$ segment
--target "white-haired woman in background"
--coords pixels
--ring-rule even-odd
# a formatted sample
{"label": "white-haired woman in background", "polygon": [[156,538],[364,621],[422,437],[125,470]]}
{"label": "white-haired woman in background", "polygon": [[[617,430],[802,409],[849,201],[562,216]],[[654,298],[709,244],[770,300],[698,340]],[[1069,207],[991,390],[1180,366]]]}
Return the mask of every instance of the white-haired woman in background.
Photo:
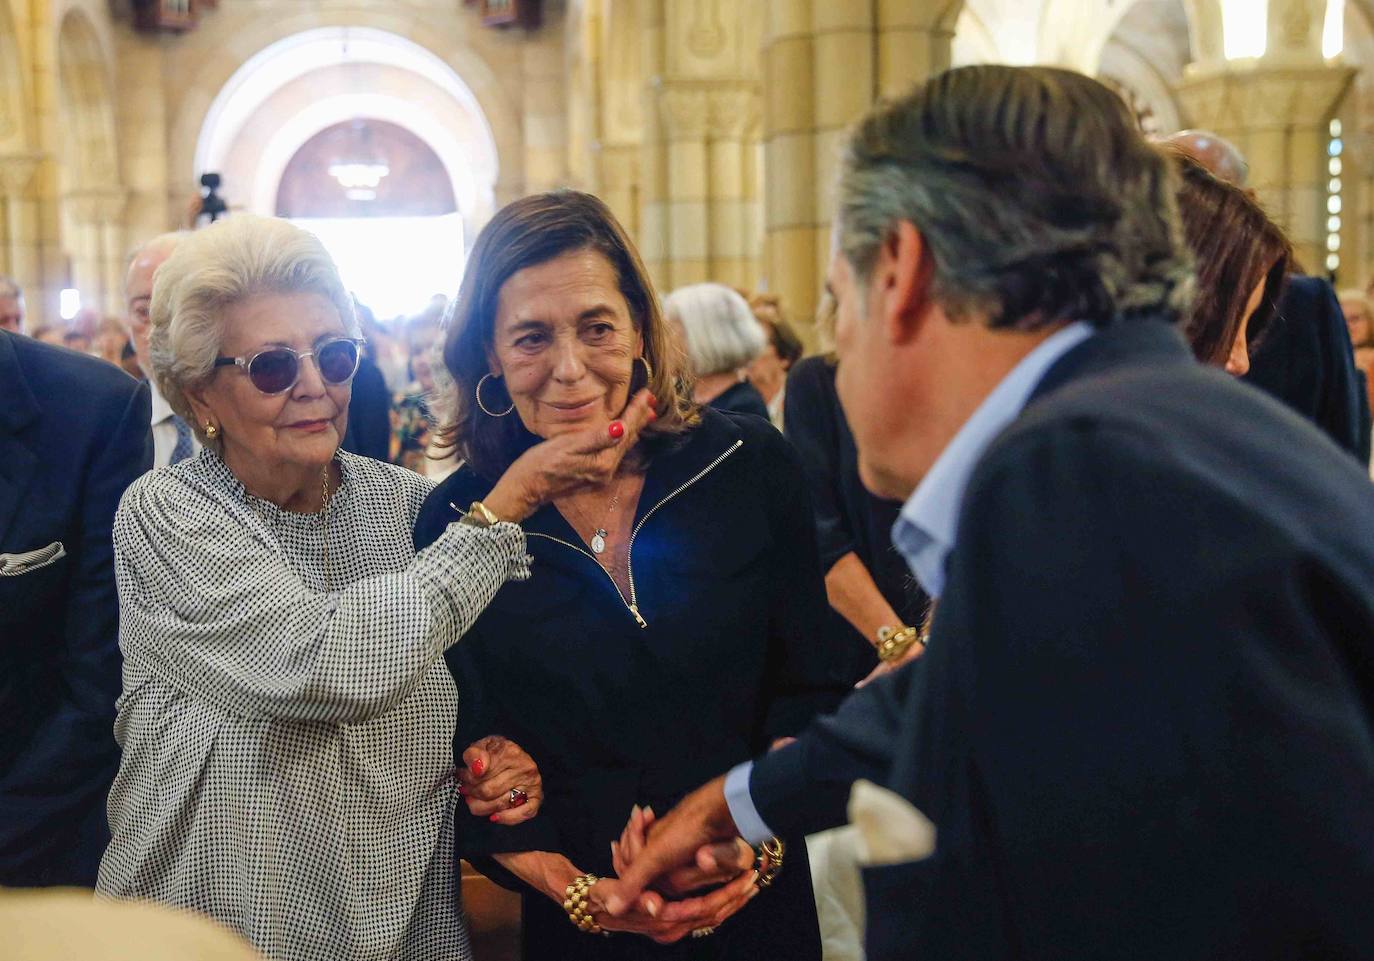
{"label": "white-haired woman in background", "polygon": [[[340,451],[360,344],[351,301],[319,240],[284,221],[239,215],[186,238],[156,274],[151,313],[152,372],[164,396],[205,444],[200,455],[141,477],[125,494],[114,524],[125,670],[115,732],[124,754],[109,802],[112,839],[101,866],[97,890],[106,896],[150,899],[203,912],[239,932],[270,958],[461,959],[470,955],[452,864],[453,812],[452,744],[459,699],[443,658],[506,580],[528,577],[525,537],[517,523],[550,497],[608,479],[648,414],[643,397],[627,411],[622,436],[588,432],[533,447],[505,473],[485,501],[491,515],[453,526],[417,555],[410,531],[431,484],[412,472]],[[524,752],[509,742],[490,738],[466,759],[479,781],[469,790],[469,809],[511,824],[533,815],[542,797],[538,774]]]}
{"label": "white-haired woman in background", "polygon": [[693,400],[717,409],[752,414],[769,420],[768,407],[762,395],[748,380],[748,367],[762,352],[767,344],[766,335],[745,299],[733,289],[718,283],[701,283],[678,288],[664,299],[667,320],[678,329],[694,378]]}

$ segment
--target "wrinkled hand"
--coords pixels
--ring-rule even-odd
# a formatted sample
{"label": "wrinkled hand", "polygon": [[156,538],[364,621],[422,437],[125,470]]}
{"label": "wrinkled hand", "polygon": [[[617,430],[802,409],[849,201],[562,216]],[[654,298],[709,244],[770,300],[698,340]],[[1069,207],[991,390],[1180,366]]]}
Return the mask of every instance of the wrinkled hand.
{"label": "wrinkled hand", "polygon": [[[671,898],[680,898],[693,892],[731,882],[747,873],[753,877],[754,851],[743,839],[738,837],[730,841],[711,844],[697,850],[693,864],[675,869],[653,883],[653,889]],[[624,875],[642,851],[655,818],[652,808],[640,808],[636,805],[618,842],[612,842],[612,855],[614,870],[619,877]]]}
{"label": "wrinkled hand", "polygon": [[634,396],[619,419],[609,425],[561,434],[533,446],[510,466],[484,502],[500,519],[519,522],[547,502],[584,488],[607,484],[613,479],[624,457],[634,448],[642,429],[657,418],[654,396],[646,388]]}
{"label": "wrinkled hand", "polygon": [[[542,804],[542,778],[535,762],[518,744],[500,736],[490,736],[476,741],[462,753],[464,766],[458,769],[459,789],[471,815],[489,818],[492,822],[509,826],[529,820],[537,814]],[[511,789],[523,790],[528,798],[524,803],[512,806],[510,796]]]}
{"label": "wrinkled hand", "polygon": [[734,914],[759,893],[752,872],[747,872],[728,884],[717,888],[701,897],[666,903],[651,893],[631,908],[612,914],[608,908],[607,895],[616,890],[617,882],[607,879],[599,880],[587,893],[592,918],[607,931],[641,934],[661,944],[674,943],[697,929],[717,926]]}

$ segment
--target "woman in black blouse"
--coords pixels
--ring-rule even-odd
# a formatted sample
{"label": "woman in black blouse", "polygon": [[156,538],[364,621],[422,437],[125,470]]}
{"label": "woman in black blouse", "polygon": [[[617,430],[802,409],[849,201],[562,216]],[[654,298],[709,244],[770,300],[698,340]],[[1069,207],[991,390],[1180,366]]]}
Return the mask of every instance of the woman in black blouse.
{"label": "woman in black blouse", "polygon": [[692,400],[718,410],[749,414],[769,420],[769,409],[762,395],[748,378],[748,368],[760,356],[767,344],[766,334],[744,298],[734,290],[719,283],[699,283],[676,289],[664,299],[664,309],[668,322],[678,330],[693,378]]}
{"label": "woman in black blouse", "polygon": [[[753,871],[734,869],[721,914],[744,907],[716,930],[710,918],[676,926],[643,915],[614,920],[602,911],[593,877],[612,873],[612,849],[635,806],[665,810],[712,773],[749,758],[835,702],[844,688],[824,646],[812,640],[825,612],[812,518],[801,468],[784,439],[765,420],[703,410],[690,401],[639,257],[605,205],[586,194],[561,192],[522,199],[499,213],[477,240],[446,345],[445,361],[456,383],[454,441],[466,464],[432,495],[417,520],[416,544],[426,544],[465,513],[485,511],[481,501],[507,462],[540,438],[615,420],[631,394],[647,385],[655,396],[657,414],[617,478],[588,494],[558,500],[522,522],[533,559],[531,580],[504,588],[449,657],[464,698],[455,745],[497,733],[517,741],[537,760],[543,776],[544,807],[525,827],[490,830],[485,819],[459,816],[459,854],[523,894],[524,956],[533,959],[622,958],[817,959],[820,945],[803,843],[788,845],[778,881],[751,902]],[[580,877],[594,925],[634,932],[595,938],[571,923],[563,902]]]}

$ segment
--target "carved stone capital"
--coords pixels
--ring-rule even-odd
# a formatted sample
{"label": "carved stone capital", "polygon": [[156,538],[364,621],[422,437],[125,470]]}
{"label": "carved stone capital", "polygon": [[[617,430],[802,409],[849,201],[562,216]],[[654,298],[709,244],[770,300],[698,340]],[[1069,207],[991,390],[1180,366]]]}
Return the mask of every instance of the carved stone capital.
{"label": "carved stone capital", "polygon": [[84,188],[71,191],[62,196],[62,201],[76,223],[86,225],[98,225],[121,222],[129,199],[130,193],[128,189],[120,186],[110,186]]}
{"label": "carved stone capital", "polygon": [[1333,66],[1261,66],[1251,69],[1223,69],[1215,71],[1195,71],[1177,87],[1177,93],[1186,110],[1192,126],[1216,131],[1220,134],[1245,130],[1324,126],[1348,89],[1356,73],[1352,68]]}
{"label": "carved stone capital", "polygon": [[759,93],[753,87],[735,87],[712,90],[709,95],[708,111],[710,134],[714,139],[741,140],[751,131],[757,129],[761,118],[761,105]]}
{"label": "carved stone capital", "polygon": [[710,126],[710,104],[708,90],[694,86],[681,86],[665,84],[657,93],[658,106],[663,130],[668,140],[705,140]]}
{"label": "carved stone capital", "polygon": [[6,199],[23,199],[31,196],[36,174],[44,155],[37,153],[0,155],[0,190]]}

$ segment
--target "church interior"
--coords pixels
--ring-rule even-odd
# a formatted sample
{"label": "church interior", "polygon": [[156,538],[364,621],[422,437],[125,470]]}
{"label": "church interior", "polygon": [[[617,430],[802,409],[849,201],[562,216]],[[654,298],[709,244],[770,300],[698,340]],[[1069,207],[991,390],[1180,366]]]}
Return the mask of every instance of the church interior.
{"label": "church interior", "polygon": [[[226,207],[313,222],[357,294],[382,319],[418,312],[434,294],[453,295],[461,278],[465,246],[498,207],[524,194],[564,186],[597,192],[626,224],[662,290],[707,279],[778,294],[809,340],[828,243],[831,176],[844,129],[872,104],[951,64],[1059,64],[1100,77],[1122,93],[1149,132],[1207,128],[1233,141],[1248,156],[1251,186],[1290,234],[1307,271],[1334,276],[1338,286],[1364,286],[1374,251],[1374,6],[1363,0],[765,0],[510,0],[8,0],[0,5],[4,79],[0,116],[0,185],[3,189],[3,268],[26,294],[30,325],[68,322],[82,306],[110,315],[122,309],[122,277],[128,249],[149,237],[187,224],[199,209],[202,175],[217,174]],[[411,240],[403,257],[392,237]]]}

